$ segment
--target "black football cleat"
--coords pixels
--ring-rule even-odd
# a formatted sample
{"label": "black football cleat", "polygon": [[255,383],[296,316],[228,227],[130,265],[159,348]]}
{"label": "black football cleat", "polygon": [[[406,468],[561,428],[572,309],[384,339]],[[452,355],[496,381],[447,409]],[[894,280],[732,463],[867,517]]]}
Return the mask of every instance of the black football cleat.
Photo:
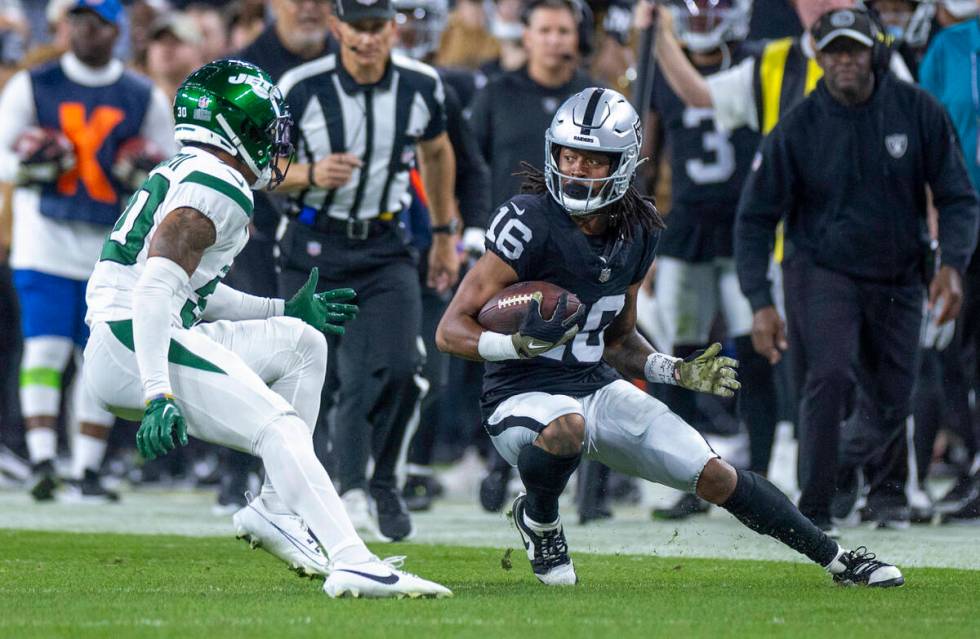
{"label": "black football cleat", "polygon": [[654,509],[651,514],[654,519],[665,520],[682,520],[694,515],[707,513],[710,509],[711,504],[703,500],[693,493],[685,493],[675,504],[667,508],[661,509]]}
{"label": "black football cleat", "polygon": [[97,471],[86,469],[81,480],[64,480],[65,498],[70,501],[75,501],[97,503],[114,503],[119,501],[119,494],[105,487]]}
{"label": "black football cleat", "polygon": [[36,502],[54,501],[55,497],[55,492],[60,484],[52,460],[46,460],[36,464],[32,467],[32,471],[34,478],[34,482],[29,492]]}
{"label": "black football cleat", "polygon": [[868,551],[867,547],[861,546],[851,551],[843,551],[828,567],[836,583],[847,586],[856,585],[885,588],[901,586],[905,583],[901,572],[897,567],[876,559],[875,554]]}
{"label": "black football cleat", "polygon": [[512,471],[511,467],[507,467],[491,471],[481,482],[480,489],[480,503],[483,509],[488,512],[500,512],[504,505],[507,495],[507,487],[511,477]]}
{"label": "black football cleat", "polygon": [[409,513],[399,493],[393,488],[380,488],[372,487],[369,492],[376,508],[380,535],[387,541],[404,541],[414,535],[414,527]]}
{"label": "black football cleat", "polygon": [[409,511],[413,512],[428,511],[435,500],[444,494],[444,486],[432,475],[417,475],[409,474],[402,490],[402,496]]}
{"label": "black football cleat", "polygon": [[535,575],[543,584],[554,586],[571,586],[577,584],[577,578],[572,561],[568,553],[567,543],[560,520],[554,529],[541,532],[537,532],[530,528],[525,520],[525,509],[526,495],[522,493],[514,500],[512,508],[512,517],[520,535]]}

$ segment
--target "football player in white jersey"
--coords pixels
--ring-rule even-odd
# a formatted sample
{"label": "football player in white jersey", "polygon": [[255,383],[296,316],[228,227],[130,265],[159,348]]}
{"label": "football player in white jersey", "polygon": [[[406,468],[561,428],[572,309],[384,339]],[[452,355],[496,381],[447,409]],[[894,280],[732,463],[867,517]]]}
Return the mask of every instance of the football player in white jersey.
{"label": "football player in white jersey", "polygon": [[315,295],[317,271],[290,301],[245,295],[219,282],[247,241],[253,201],[250,189],[275,188],[285,175],[280,163],[289,161],[291,118],[279,92],[265,72],[252,65],[234,60],[211,62],[193,73],[181,86],[174,104],[176,140],[184,145],[179,153],[153,170],[109,234],[87,290],[88,321],[92,334],[86,350],[85,385],[101,403],[118,415],[143,419],[136,439],[140,454],[151,459],[187,442],[187,435],[257,455],[264,461],[267,478],[260,495],[233,517],[238,535],[267,550],[304,575],[326,575],[324,590],[330,596],[450,596],[449,589],[397,569],[397,561],[377,559],[358,537],[327,474],[313,452],[312,435],[326,369],[326,344],[322,331],[343,332],[342,322],[355,317],[354,291],[345,288]]}

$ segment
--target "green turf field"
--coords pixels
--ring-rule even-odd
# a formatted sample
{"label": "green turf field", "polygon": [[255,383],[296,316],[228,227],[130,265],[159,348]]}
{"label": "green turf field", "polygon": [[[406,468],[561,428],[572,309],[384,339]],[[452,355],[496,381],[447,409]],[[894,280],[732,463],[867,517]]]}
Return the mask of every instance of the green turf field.
{"label": "green turf field", "polygon": [[548,589],[534,581],[524,557],[514,552],[512,570],[502,568],[503,550],[406,544],[375,546],[377,553],[410,555],[405,568],[449,585],[456,593],[455,599],[415,601],[329,600],[320,589],[320,582],[299,579],[271,557],[228,538],[58,533],[2,530],[0,534],[0,637],[14,639],[41,637],[113,637],[237,638],[256,637],[409,637],[427,639],[446,637],[515,637],[619,639],[624,637],[761,636],[812,637],[977,637],[980,633],[980,572],[948,569],[907,569],[904,589],[877,590],[835,587],[825,573],[809,565],[777,562],[715,560],[574,554],[581,583],[575,588]]}

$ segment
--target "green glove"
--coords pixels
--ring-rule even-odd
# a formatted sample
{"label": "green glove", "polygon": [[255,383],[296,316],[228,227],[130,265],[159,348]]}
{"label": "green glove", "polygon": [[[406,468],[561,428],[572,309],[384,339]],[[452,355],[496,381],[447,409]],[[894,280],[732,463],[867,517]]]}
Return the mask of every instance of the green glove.
{"label": "green glove", "polygon": [[298,318],[320,331],[337,335],[343,335],[345,330],[342,324],[355,318],[358,311],[357,305],[342,303],[356,298],[356,292],[349,288],[335,289],[321,293],[315,293],[318,280],[318,268],[314,267],[307,281],[291,299],[285,302],[284,315]]}
{"label": "green glove", "polygon": [[150,460],[164,455],[176,447],[172,437],[175,433],[180,446],[188,444],[186,422],[172,396],[163,395],[154,398],[147,403],[143,418],[136,437],[137,449],[144,459]]}
{"label": "green glove", "polygon": [[718,357],[722,347],[720,343],[714,343],[706,349],[696,352],[676,364],[676,377],[678,385],[693,391],[710,393],[725,397],[732,397],[735,391],[740,388],[740,383],[736,378],[737,360],[727,357]]}

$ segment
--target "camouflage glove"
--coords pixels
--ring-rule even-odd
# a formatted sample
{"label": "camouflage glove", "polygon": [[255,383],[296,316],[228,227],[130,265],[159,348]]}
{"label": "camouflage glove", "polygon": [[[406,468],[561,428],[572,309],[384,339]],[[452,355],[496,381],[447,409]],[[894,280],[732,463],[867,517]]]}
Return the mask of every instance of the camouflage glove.
{"label": "camouflage glove", "polygon": [[342,303],[356,298],[356,292],[349,288],[336,289],[320,293],[315,293],[318,280],[318,268],[313,267],[308,280],[300,290],[289,300],[284,303],[284,315],[298,318],[320,331],[336,335],[343,335],[345,331],[343,324],[357,317],[358,309],[357,305]]}
{"label": "camouflage glove", "polygon": [[725,397],[732,397],[740,385],[736,378],[737,361],[731,358],[717,356],[722,348],[720,343],[714,343],[706,349],[696,352],[675,364],[675,378],[679,386],[693,391],[710,393]]}
{"label": "camouflage glove", "polygon": [[568,294],[564,293],[559,299],[551,319],[545,320],[540,312],[540,296],[536,295],[531,301],[528,312],[518,332],[511,335],[514,347],[521,359],[527,359],[535,357],[560,346],[572,339],[578,332],[580,328],[578,323],[585,310],[584,305],[580,306],[573,315],[563,321],[568,301]]}
{"label": "camouflage glove", "polygon": [[173,438],[175,434],[179,445],[186,445],[188,441],[186,423],[173,397],[169,395],[161,395],[148,401],[141,424],[137,433],[136,441],[137,449],[143,458],[150,460],[164,455],[176,447]]}

